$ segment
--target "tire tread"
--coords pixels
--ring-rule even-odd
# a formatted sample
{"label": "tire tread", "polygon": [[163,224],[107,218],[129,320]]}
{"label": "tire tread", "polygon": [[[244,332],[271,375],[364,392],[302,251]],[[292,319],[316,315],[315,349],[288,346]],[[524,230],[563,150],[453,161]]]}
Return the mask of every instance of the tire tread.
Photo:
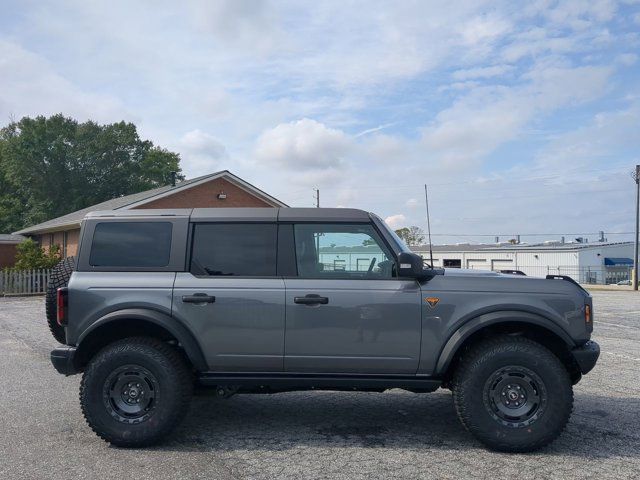
{"label": "tire tread", "polygon": [[47,322],[50,331],[53,336],[59,343],[64,344],[66,340],[65,332],[64,328],[57,323],[57,289],[67,286],[71,275],[76,267],[76,262],[75,257],[71,256],[62,260],[52,269],[47,287],[45,302],[45,310]]}
{"label": "tire tread", "polygon": [[[557,357],[550,351],[542,345],[527,338],[519,336],[499,335],[484,340],[472,346],[468,351],[464,352],[453,375],[452,384],[453,398],[457,415],[464,427],[484,444],[495,450],[509,452],[527,452],[539,449],[553,442],[562,432],[565,428],[573,409],[574,398],[569,373]],[[560,415],[557,428],[548,430],[544,435],[527,443],[514,444],[507,441],[500,441],[488,435],[474,416],[467,410],[473,400],[478,401],[478,396],[482,397],[482,393],[468,391],[465,386],[473,372],[477,370],[479,366],[495,355],[507,351],[534,353],[554,371],[568,387],[567,397],[563,401],[568,403],[568,411],[563,414],[551,412],[555,415]]]}
{"label": "tire tread", "polygon": [[[167,435],[177,426],[187,413],[193,390],[193,375],[181,354],[172,346],[158,339],[151,337],[129,337],[110,344],[105,347],[92,359],[84,373],[80,385],[79,394],[82,413],[87,423],[97,436],[107,442],[120,447],[141,447],[153,445]],[[145,355],[152,355],[159,363],[165,358],[175,372],[178,384],[169,387],[179,395],[177,402],[178,408],[173,409],[161,427],[151,434],[128,438],[121,438],[104,431],[99,428],[91,410],[87,404],[88,379],[105,363],[110,361],[113,357],[125,352],[135,351]]]}

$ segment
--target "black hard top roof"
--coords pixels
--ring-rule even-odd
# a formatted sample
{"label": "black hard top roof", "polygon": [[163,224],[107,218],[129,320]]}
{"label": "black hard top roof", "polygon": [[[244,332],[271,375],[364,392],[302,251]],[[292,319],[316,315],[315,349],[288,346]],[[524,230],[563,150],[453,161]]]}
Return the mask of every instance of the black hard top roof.
{"label": "black hard top roof", "polygon": [[190,217],[191,221],[202,222],[223,222],[244,221],[267,222],[271,221],[298,222],[310,221],[315,222],[370,222],[370,217],[369,213],[359,209],[343,208],[287,208],[205,208],[183,209],[146,209],[124,210],[98,211],[89,213],[85,218],[103,218],[116,217],[120,218],[135,217]]}

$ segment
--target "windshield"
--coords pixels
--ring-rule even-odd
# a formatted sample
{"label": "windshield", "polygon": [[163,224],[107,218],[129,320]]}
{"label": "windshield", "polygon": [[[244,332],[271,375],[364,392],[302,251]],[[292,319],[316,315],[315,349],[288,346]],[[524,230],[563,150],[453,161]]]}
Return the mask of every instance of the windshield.
{"label": "windshield", "polygon": [[380,228],[384,228],[389,234],[395,242],[398,247],[400,251],[407,252],[412,252],[402,239],[396,234],[394,230],[387,225],[380,217],[375,214],[371,213],[371,217],[377,222]]}
{"label": "windshield", "polygon": [[389,228],[390,233],[395,240],[399,245],[401,247],[402,251],[411,252],[410,248],[406,245],[406,244],[396,233],[393,229]]}

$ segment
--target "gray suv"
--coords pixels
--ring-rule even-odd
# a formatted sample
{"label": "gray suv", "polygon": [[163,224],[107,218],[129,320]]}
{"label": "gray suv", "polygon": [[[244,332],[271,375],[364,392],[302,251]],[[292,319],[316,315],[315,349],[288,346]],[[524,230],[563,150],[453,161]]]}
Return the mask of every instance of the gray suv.
{"label": "gray suv", "polygon": [[356,209],[193,209],[177,210],[141,210],[93,212],[83,220],[78,255],[61,262],[54,273],[46,305],[51,331],[66,346],[54,349],[50,359],[58,372],[67,375],[83,372],[79,398],[85,418],[97,435],[114,445],[129,447],[149,445],[165,437],[186,413],[194,387],[210,387],[218,395],[313,390],[382,391],[395,388],[421,393],[450,388],[460,421],[478,439],[491,448],[504,451],[531,451],[550,443],[563,431],[574,404],[572,386],[595,366],[600,347],[590,339],[593,326],[592,297],[569,277],[535,278],[488,272],[430,268],[375,215]]}

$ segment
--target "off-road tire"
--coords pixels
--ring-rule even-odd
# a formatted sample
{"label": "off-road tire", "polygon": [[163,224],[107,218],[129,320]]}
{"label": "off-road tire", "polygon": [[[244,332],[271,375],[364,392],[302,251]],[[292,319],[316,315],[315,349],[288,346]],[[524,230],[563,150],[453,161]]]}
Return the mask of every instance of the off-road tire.
{"label": "off-road tire", "polygon": [[[124,447],[142,447],[157,443],[169,434],[179,423],[187,412],[192,394],[193,382],[192,374],[183,357],[174,347],[157,339],[145,337],[129,337],[105,346],[90,362],[83,375],[80,387],[80,401],[83,414],[88,424],[99,437],[115,446]],[[112,397],[120,392],[109,379],[122,370],[137,370],[147,372],[153,380],[142,385],[151,391],[155,388],[153,401],[145,411],[144,416],[131,419],[121,417]]]}
{"label": "off-road tire", "polygon": [[65,329],[57,323],[57,289],[67,286],[72,273],[76,267],[75,257],[71,256],[62,260],[52,269],[46,293],[45,301],[46,317],[48,326],[54,338],[60,343],[65,344]]}
{"label": "off-road tire", "polygon": [[[568,371],[556,356],[545,347],[525,337],[502,335],[479,342],[464,353],[457,367],[452,380],[453,399],[458,416],[465,428],[490,449],[507,452],[530,452],[546,446],[558,437],[566,426],[573,407],[573,395],[572,384]],[[516,409],[514,400],[510,406],[504,405],[512,395],[524,405],[517,395],[521,390],[514,390],[521,385],[523,391],[530,386],[531,398],[537,399],[529,404],[532,413],[528,412],[519,420],[512,420],[509,409]],[[496,399],[505,399],[501,405]],[[512,382],[516,385],[505,385]]]}

